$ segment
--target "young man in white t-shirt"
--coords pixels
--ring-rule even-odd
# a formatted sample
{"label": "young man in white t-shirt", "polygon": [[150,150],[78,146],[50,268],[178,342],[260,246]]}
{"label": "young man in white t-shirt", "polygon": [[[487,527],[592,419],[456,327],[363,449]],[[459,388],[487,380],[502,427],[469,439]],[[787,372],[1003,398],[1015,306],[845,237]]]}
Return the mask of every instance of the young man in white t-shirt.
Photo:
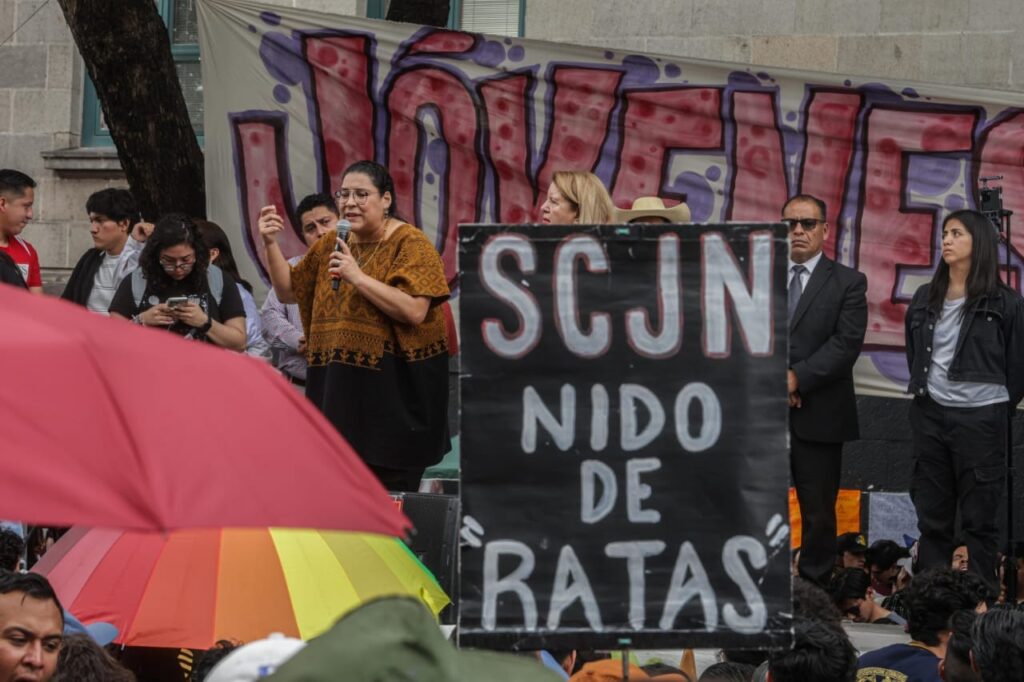
{"label": "young man in white t-shirt", "polygon": [[81,256],[65,288],[61,297],[87,307],[91,311],[106,315],[116,290],[121,281],[138,266],[138,259],[148,232],[139,226],[133,231],[133,225],[142,225],[136,202],[128,190],[117,188],[108,188],[95,193],[88,198],[86,205],[94,247]]}

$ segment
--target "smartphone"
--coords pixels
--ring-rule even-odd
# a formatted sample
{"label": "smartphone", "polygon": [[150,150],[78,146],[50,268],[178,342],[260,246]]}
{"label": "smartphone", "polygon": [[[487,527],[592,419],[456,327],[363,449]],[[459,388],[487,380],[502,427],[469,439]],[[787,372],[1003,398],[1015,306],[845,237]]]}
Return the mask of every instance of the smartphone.
{"label": "smartphone", "polygon": [[188,303],[188,296],[177,296],[168,298],[166,302],[167,306],[172,309],[182,307]]}

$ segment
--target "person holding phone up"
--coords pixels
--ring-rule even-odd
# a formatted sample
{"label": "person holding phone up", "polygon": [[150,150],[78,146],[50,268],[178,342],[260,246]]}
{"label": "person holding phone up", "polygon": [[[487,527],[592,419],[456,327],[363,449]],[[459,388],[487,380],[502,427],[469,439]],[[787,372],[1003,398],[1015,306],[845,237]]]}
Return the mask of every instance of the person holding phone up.
{"label": "person holding phone up", "polygon": [[210,264],[208,250],[200,238],[194,222],[183,214],[168,214],[158,221],[139,258],[139,269],[121,282],[110,306],[110,316],[130,320],[144,326],[163,327],[185,338],[204,341],[232,350],[243,351],[246,346],[245,311],[235,281],[231,276]]}

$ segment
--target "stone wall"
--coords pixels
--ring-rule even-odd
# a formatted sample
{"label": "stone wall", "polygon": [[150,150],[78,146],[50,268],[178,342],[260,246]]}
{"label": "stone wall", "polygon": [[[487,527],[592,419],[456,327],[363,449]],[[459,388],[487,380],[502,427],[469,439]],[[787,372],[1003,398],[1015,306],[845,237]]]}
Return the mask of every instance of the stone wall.
{"label": "stone wall", "polygon": [[1019,90],[1024,89],[1024,16],[1018,0],[632,0],[611,3],[588,0],[529,0],[526,15],[526,37],[643,51],[696,58],[850,74]]}
{"label": "stone wall", "polygon": [[[0,165],[25,171],[39,183],[36,193],[35,218],[23,235],[38,249],[44,268],[65,268],[84,249],[82,239],[73,239],[69,223],[75,217],[81,219],[85,200],[78,201],[77,217],[70,208],[79,189],[76,183],[64,183],[45,167],[43,153],[50,150],[77,146],[81,139],[82,66],[58,4],[54,1],[44,4],[43,0],[0,0],[0,41],[8,37],[16,27],[22,26],[0,50]],[[97,189],[104,186],[104,180],[94,180],[92,184]]]}

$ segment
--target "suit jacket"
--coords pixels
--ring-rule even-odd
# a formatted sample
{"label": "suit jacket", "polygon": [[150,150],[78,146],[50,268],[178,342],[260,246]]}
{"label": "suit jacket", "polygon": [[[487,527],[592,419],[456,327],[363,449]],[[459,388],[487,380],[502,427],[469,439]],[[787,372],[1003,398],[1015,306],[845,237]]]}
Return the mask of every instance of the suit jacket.
{"label": "suit jacket", "polygon": [[822,256],[807,282],[789,326],[789,363],[797,378],[802,407],[790,409],[790,426],[797,437],[809,441],[833,443],[856,439],[859,435],[852,369],[862,347],[867,325],[866,278],[862,273]]}

